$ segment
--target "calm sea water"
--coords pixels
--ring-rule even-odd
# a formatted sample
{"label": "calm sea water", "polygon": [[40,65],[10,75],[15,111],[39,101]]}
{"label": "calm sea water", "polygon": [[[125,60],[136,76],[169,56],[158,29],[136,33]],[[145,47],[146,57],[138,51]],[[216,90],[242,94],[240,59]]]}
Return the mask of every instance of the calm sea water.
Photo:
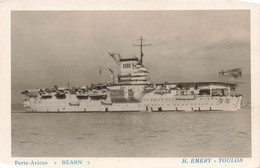
{"label": "calm sea water", "polygon": [[12,157],[85,157],[89,156],[94,157],[184,157],[195,156],[202,157],[206,156],[211,157],[251,157],[251,120],[250,109],[236,112],[164,112],[158,113],[138,112],[110,113],[12,113]]}

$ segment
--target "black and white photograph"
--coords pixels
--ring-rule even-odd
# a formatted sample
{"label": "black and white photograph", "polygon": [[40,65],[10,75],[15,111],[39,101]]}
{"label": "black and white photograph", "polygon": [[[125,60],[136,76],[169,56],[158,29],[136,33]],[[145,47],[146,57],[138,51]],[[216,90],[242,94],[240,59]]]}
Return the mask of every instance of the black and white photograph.
{"label": "black and white photograph", "polygon": [[23,157],[139,157],[188,157],[192,156],[229,157],[250,157],[251,153],[250,58],[250,10],[193,10],[183,11],[178,11],[13,11],[11,17],[11,27],[12,103],[12,156]]}
{"label": "black and white photograph", "polygon": [[141,168],[236,167],[250,168],[259,167],[260,127],[259,103],[260,95],[260,18],[259,5],[250,2],[230,1],[221,0],[217,2],[199,1],[188,1],[183,2],[167,0],[163,2],[138,0],[84,1],[79,0],[31,1],[14,0],[0,2],[0,93],[0,163],[0,167],[10,168],[23,167],[29,168],[44,167],[61,168],[65,167],[88,168]]}

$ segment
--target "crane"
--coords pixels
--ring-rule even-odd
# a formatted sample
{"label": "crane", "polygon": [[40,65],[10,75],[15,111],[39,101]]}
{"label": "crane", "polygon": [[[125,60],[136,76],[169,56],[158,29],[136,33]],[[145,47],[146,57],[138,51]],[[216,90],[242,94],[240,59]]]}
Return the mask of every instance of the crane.
{"label": "crane", "polygon": [[120,65],[120,61],[121,57],[119,53],[109,53],[109,54],[114,60],[118,65]]}

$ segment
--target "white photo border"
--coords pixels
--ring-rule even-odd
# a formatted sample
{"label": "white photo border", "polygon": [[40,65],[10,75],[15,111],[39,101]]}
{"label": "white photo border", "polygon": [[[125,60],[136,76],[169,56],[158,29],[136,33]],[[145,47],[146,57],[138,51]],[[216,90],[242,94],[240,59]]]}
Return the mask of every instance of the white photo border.
{"label": "white photo border", "polygon": [[[63,159],[74,159],[81,160],[85,163],[89,162],[92,164],[86,165],[78,165],[74,167],[85,167],[98,168],[103,167],[124,168],[133,167],[137,168],[152,167],[168,168],[185,167],[244,167],[260,167],[260,132],[260,59],[260,28],[259,24],[260,20],[260,5],[247,2],[228,0],[224,1],[224,0],[215,1],[209,0],[188,0],[184,1],[162,0],[163,1],[155,0],[148,1],[142,0],[112,0],[108,1],[104,0],[99,0],[95,1],[89,0],[67,0],[63,1],[41,0],[28,1],[24,0],[14,0],[12,1],[4,0],[0,2],[0,74],[0,93],[4,94],[0,98],[0,160],[1,166],[14,167],[15,160],[24,161],[29,161],[34,160],[47,161],[51,164],[47,166],[38,166],[41,167],[61,167],[51,163],[60,161]],[[232,163],[223,165],[217,163],[193,165],[191,164],[182,164],[182,158],[101,158],[84,158],[71,158],[49,157],[45,158],[13,157],[11,155],[11,11],[70,11],[111,10],[242,10],[240,9],[250,10],[250,21],[251,71],[251,117],[252,145],[251,149],[252,153],[252,157],[248,158],[243,158],[243,162],[238,164]],[[29,167],[39,167],[37,166],[26,166]],[[61,166],[65,168],[70,166]]]}

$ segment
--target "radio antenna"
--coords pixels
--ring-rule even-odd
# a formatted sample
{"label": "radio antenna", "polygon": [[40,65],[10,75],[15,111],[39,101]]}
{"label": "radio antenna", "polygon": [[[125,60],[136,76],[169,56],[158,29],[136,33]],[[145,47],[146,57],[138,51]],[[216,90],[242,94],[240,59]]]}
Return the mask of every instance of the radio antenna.
{"label": "radio antenna", "polygon": [[140,48],[140,64],[143,65],[143,55],[144,57],[143,51],[143,47],[147,46],[151,46],[151,44],[143,44],[143,40],[144,40],[141,35],[141,38],[138,40],[140,40],[140,44],[133,44],[133,46],[139,46]]}

